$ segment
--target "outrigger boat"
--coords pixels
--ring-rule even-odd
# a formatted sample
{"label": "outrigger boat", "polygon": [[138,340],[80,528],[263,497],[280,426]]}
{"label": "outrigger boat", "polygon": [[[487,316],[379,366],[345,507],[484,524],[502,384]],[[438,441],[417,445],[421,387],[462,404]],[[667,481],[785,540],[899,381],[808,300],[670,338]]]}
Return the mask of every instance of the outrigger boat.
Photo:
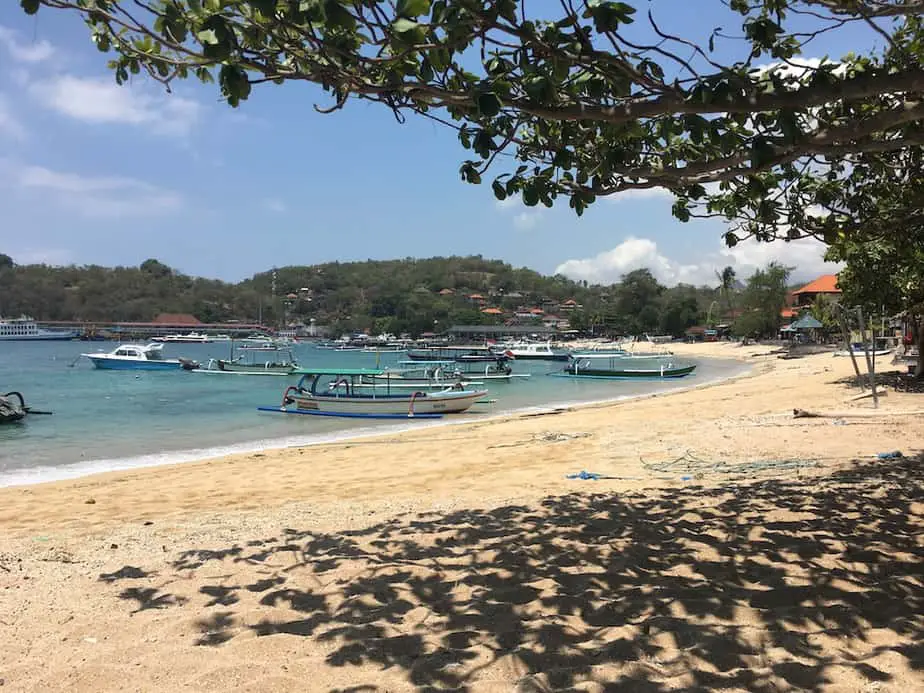
{"label": "outrigger boat", "polygon": [[585,354],[580,356],[573,356],[561,374],[567,377],[593,377],[613,379],[641,379],[680,378],[691,374],[696,369],[696,364],[675,364],[672,360],[650,356],[640,357],[615,356],[607,354]]}
{"label": "outrigger boat", "polygon": [[[183,368],[194,372],[213,374],[258,375],[286,376],[291,375],[298,367],[291,350],[276,347],[256,348],[243,349],[246,353],[236,358],[226,359],[210,359],[203,368],[192,362]],[[284,357],[261,361],[256,355],[262,352],[283,353]],[[248,353],[252,357],[249,359],[245,358]]]}
{"label": "outrigger boat", "polygon": [[259,407],[260,411],[326,416],[357,418],[438,418],[445,414],[465,412],[487,394],[487,390],[470,390],[460,383],[442,390],[393,393],[387,387],[381,390],[377,387],[370,392],[363,385],[371,378],[383,375],[387,372],[381,369],[313,368],[296,370],[302,376],[296,385],[286,388],[280,407]]}
{"label": "outrigger boat", "polygon": [[407,355],[410,360],[417,361],[454,361],[466,363],[496,361],[499,357],[512,358],[510,354],[499,353],[486,346],[443,346],[418,349],[409,349]]}
{"label": "outrigger boat", "polygon": [[514,378],[529,378],[530,374],[514,374],[506,356],[497,356],[491,361],[462,362],[449,360],[417,361],[407,360],[398,362],[399,369],[388,370],[388,378],[406,381],[429,382],[433,381],[453,384],[460,381],[470,383],[491,380],[499,380],[508,381]]}

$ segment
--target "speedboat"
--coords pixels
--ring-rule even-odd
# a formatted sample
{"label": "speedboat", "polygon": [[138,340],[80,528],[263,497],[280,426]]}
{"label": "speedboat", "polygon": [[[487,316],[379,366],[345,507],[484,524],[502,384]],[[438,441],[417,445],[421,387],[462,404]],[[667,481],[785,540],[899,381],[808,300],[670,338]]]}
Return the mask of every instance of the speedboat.
{"label": "speedboat", "polygon": [[101,352],[81,355],[89,359],[97,369],[118,370],[177,370],[192,362],[187,359],[165,359],[162,354],[163,344],[151,343],[146,345],[130,344],[124,344],[107,353]]}
{"label": "speedboat", "polygon": [[386,371],[379,369],[312,368],[295,371],[302,376],[296,385],[286,388],[281,405],[277,407],[260,407],[260,411],[357,418],[438,418],[445,414],[465,412],[487,394],[487,390],[468,389],[461,383],[438,390],[392,393],[385,382],[385,387],[368,388],[369,378],[384,375]]}
{"label": "speedboat", "polygon": [[179,334],[154,337],[151,338],[153,342],[168,343],[197,343],[201,344],[210,343],[215,340],[208,335],[193,332],[183,335]]}

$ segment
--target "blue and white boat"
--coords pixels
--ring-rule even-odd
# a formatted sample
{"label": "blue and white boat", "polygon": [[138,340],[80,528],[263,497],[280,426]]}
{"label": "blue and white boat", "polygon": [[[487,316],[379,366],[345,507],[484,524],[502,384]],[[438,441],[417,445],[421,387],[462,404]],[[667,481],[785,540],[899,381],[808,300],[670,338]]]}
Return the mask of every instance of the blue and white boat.
{"label": "blue and white boat", "polygon": [[185,359],[165,359],[162,354],[163,344],[151,343],[146,345],[128,344],[122,344],[112,351],[107,353],[101,352],[81,355],[89,359],[97,369],[118,370],[178,370],[190,362]]}

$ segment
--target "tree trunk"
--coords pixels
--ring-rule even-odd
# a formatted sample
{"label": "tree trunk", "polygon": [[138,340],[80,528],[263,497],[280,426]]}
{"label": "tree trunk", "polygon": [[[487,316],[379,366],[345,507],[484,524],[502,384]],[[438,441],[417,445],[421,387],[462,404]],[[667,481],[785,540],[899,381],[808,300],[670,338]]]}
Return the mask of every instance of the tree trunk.
{"label": "tree trunk", "polygon": [[865,385],[862,380],[859,367],[857,363],[856,357],[852,349],[852,345],[850,337],[850,331],[848,327],[846,319],[841,312],[838,316],[838,321],[840,325],[844,342],[857,377],[858,381],[863,388]]}
{"label": "tree trunk", "polygon": [[[857,312],[861,337],[864,343],[864,350],[868,371],[873,402],[873,407],[878,408],[879,404],[879,400],[876,386],[875,373],[875,365],[870,353],[871,346],[866,337],[866,326],[863,313],[862,308],[857,308]],[[871,330],[870,340],[874,339],[873,335]],[[875,348],[873,344],[871,348]]]}
{"label": "tree trunk", "polygon": [[916,328],[917,335],[918,359],[914,374],[914,377],[918,379],[924,378],[924,315],[918,317]]}

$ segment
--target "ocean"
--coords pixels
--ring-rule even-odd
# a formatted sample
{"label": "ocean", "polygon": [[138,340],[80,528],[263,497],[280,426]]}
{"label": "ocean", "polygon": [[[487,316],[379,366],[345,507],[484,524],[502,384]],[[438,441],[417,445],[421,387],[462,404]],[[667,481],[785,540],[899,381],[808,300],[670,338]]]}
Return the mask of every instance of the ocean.
{"label": "ocean", "polygon": [[[298,378],[206,375],[180,371],[157,372],[95,370],[87,359],[79,358],[82,352],[111,351],[115,343],[47,342],[0,342],[0,392],[21,391],[32,408],[54,411],[53,416],[32,416],[20,424],[0,426],[0,487],[76,477],[98,472],[189,461],[239,452],[304,445],[388,431],[396,431],[500,415],[523,410],[539,410],[582,403],[620,399],[700,385],[745,373],[749,366],[733,360],[698,359],[696,373],[683,379],[662,381],[583,380],[548,376],[563,364],[549,361],[516,361],[515,373],[530,373],[532,377],[485,384],[495,404],[479,405],[468,413],[435,421],[403,422],[292,416],[259,412],[256,407],[279,405],[284,388]],[[323,350],[301,343],[292,350],[302,366],[376,367],[376,354]],[[188,357],[205,363],[210,357],[228,358],[228,343],[166,345],[165,357]],[[405,355],[391,353],[378,355],[380,366],[395,365]]]}

